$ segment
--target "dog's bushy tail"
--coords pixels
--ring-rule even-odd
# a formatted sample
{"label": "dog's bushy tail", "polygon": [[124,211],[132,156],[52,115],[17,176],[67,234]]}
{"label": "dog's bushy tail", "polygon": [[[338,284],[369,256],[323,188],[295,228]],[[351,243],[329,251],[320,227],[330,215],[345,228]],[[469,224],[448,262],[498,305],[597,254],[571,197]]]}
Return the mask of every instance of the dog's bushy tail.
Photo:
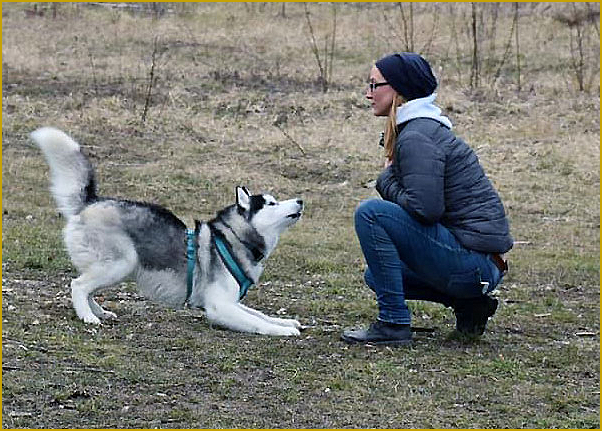
{"label": "dog's bushy tail", "polygon": [[43,127],[32,132],[30,136],[41,149],[50,167],[51,183],[51,191],[56,201],[59,211],[67,218],[79,213],[85,205],[97,200],[96,187],[93,168],[86,156],[81,153],[79,144],[62,131],[51,127]]}

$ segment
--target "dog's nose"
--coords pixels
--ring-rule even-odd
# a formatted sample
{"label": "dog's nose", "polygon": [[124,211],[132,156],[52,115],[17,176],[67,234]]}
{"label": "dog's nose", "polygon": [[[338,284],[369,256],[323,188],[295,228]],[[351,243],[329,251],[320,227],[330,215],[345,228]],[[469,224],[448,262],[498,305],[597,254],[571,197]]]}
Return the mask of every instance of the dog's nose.
{"label": "dog's nose", "polygon": [[297,199],[297,204],[301,206],[302,208],[303,206],[303,200],[299,199]]}

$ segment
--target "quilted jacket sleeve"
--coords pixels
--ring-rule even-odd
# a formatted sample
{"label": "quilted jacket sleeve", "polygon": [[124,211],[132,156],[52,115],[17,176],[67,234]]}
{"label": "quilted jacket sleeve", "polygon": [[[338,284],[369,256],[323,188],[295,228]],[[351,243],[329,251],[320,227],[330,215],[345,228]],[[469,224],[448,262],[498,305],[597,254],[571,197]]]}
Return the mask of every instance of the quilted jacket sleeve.
{"label": "quilted jacket sleeve", "polygon": [[376,188],[383,199],[396,203],[401,206],[414,217],[425,224],[432,224],[440,220],[445,210],[444,194],[445,153],[425,135],[414,131],[410,131],[399,136],[396,146],[395,162],[378,176]]}

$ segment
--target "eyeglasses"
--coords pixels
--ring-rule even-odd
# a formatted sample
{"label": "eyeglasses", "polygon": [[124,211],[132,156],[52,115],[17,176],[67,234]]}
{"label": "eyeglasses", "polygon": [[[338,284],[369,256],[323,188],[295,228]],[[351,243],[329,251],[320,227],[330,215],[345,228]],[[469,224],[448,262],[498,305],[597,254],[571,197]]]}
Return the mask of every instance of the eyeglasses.
{"label": "eyeglasses", "polygon": [[371,93],[375,91],[376,88],[381,86],[388,85],[390,84],[387,82],[381,82],[377,83],[373,82],[369,82],[368,85],[369,90]]}

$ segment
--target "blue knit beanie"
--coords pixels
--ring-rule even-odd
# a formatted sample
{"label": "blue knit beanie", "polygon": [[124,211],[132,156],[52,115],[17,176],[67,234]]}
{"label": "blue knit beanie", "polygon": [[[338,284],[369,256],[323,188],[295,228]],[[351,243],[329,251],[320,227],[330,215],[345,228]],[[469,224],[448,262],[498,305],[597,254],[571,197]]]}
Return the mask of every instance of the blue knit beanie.
{"label": "blue knit beanie", "polygon": [[437,82],[427,61],[419,55],[414,53],[403,52],[386,56],[376,62],[376,66],[387,81],[395,90],[407,100],[411,100],[428,96],[432,94],[437,86]]}

